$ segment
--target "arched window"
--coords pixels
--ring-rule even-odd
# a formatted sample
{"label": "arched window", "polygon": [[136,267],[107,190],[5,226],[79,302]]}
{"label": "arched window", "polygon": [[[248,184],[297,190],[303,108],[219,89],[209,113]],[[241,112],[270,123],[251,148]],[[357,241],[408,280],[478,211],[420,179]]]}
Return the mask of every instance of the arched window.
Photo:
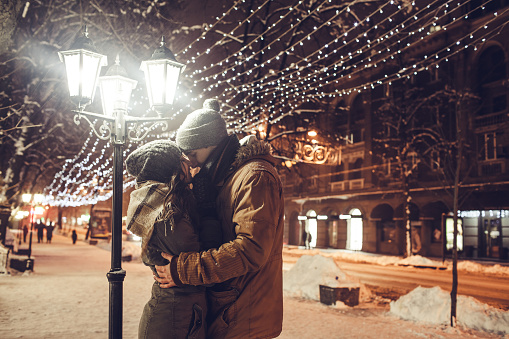
{"label": "arched window", "polygon": [[349,138],[352,143],[356,143],[364,141],[364,121],[366,114],[366,103],[363,95],[359,94],[354,100],[351,109],[350,116],[351,114],[350,125]]}
{"label": "arched window", "polygon": [[359,158],[358,158],[351,167],[351,171],[349,177],[351,179],[360,179],[362,176],[362,171],[361,169],[363,165],[363,159]]}
{"label": "arched window", "polygon": [[507,69],[504,51],[497,46],[492,46],[483,51],[479,58],[477,78],[478,89],[482,102],[482,108],[480,114],[484,115],[504,111],[507,107],[507,95],[503,81],[507,78]]}
{"label": "arched window", "polygon": [[351,119],[352,123],[354,123],[364,119],[365,117],[365,104],[364,99],[362,94],[359,94],[354,100],[352,105],[351,112]]}
{"label": "arched window", "polygon": [[339,165],[333,166],[331,170],[331,182],[339,182],[344,181],[344,167],[345,167],[343,163],[342,163]]}
{"label": "arched window", "polygon": [[342,125],[346,125],[348,122],[348,111],[345,103],[342,99],[337,105],[335,110],[334,113],[335,118],[334,127],[337,127]]}

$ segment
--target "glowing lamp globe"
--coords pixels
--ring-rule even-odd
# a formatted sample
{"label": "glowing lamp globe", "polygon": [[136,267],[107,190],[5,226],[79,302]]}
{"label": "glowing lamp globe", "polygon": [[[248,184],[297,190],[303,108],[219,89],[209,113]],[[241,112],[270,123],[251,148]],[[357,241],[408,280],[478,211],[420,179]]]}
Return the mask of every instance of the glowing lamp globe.
{"label": "glowing lamp globe", "polygon": [[85,25],[81,36],[77,37],[73,44],[71,45],[70,50],[58,52],[60,59],[65,65],[68,87],[72,102],[81,110],[92,101],[94,96],[98,77],[102,66],[105,66],[107,62],[106,56],[97,53],[94,44],[88,37],[88,31]]}
{"label": "glowing lamp globe", "polygon": [[104,76],[99,77],[99,85],[103,110],[103,114],[110,117],[113,117],[115,110],[121,110],[127,112],[128,105],[130,100],[133,89],[137,86],[137,81],[128,78],[126,70],[120,64],[118,54],[115,62],[116,63],[109,68]]}
{"label": "glowing lamp globe", "polygon": [[146,81],[150,106],[154,110],[160,115],[162,115],[169,110],[174,101],[176,91],[180,75],[186,65],[177,62],[173,54],[169,49],[165,47],[164,36],[161,40],[160,46],[154,52],[150,59],[142,62],[140,69],[144,72]]}

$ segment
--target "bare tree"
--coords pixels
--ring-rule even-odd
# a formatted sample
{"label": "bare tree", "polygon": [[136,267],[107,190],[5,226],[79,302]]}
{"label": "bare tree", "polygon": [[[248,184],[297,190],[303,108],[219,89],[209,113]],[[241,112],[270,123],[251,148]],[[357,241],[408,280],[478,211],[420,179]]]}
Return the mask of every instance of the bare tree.
{"label": "bare tree", "polygon": [[110,60],[119,52],[124,65],[135,77],[139,77],[138,65],[140,60],[148,58],[163,34],[170,35],[177,22],[170,14],[182,8],[182,1],[163,2],[143,1],[80,1],[58,0],[53,2],[39,1],[22,2],[11,1],[0,7],[0,14],[12,19],[16,24],[11,32],[2,31],[1,37],[9,40],[11,48],[2,51],[0,55],[0,119],[1,123],[0,152],[5,160],[1,162],[0,203],[15,203],[20,193],[33,190],[41,191],[63,165],[65,160],[70,158],[80,150],[89,130],[74,125],[71,114],[62,64],[58,59],[57,51],[67,49],[83,25],[87,25],[99,50],[111,51]]}
{"label": "bare tree", "polygon": [[[421,172],[433,173],[433,177],[426,179],[440,182],[453,199],[453,190],[446,187],[453,187],[453,183],[456,177],[457,155],[461,145],[456,127],[457,118],[455,114],[457,103],[465,100],[466,95],[460,94],[448,88],[430,93],[420,86],[412,87],[404,84],[394,89],[394,95],[383,102],[375,113],[376,118],[382,128],[375,132],[377,136],[374,140],[374,154],[380,158],[390,162],[393,173],[401,183],[405,216],[405,231],[406,237],[405,256],[411,256],[412,252],[410,209],[411,197],[410,190],[412,186],[426,184],[419,181]],[[452,205],[449,210],[454,210]]]}
{"label": "bare tree", "polygon": [[[478,97],[468,90],[456,91],[446,87],[427,96],[421,89],[402,90],[401,96],[394,97],[381,106],[377,113],[383,127],[376,142],[377,148],[381,151],[380,156],[395,163],[399,179],[402,183],[404,200],[406,204],[406,256],[412,255],[411,241],[411,222],[408,217],[409,211],[408,204],[411,200],[409,182],[417,179],[419,166],[425,166],[426,171],[435,173],[435,179],[442,184],[444,192],[450,194],[452,205],[449,207],[453,217],[454,224],[452,254],[453,261],[451,299],[451,326],[456,326],[457,291],[458,281],[457,263],[458,255],[457,241],[458,233],[458,212],[465,196],[461,191],[461,184],[472,168],[465,159],[471,155],[472,146],[467,143],[466,128],[468,114],[475,112],[479,104]],[[418,161],[409,161],[409,156],[411,152]],[[430,171],[430,164],[434,171]]]}

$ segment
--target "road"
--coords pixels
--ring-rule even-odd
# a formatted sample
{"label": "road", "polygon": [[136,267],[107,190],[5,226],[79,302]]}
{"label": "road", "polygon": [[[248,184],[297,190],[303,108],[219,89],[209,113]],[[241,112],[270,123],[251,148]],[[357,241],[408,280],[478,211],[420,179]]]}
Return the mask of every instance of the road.
{"label": "road", "polygon": [[[428,287],[438,286],[445,290],[450,291],[452,287],[452,271],[409,267],[387,266],[380,266],[369,264],[338,262],[339,267],[346,273],[357,278],[364,284],[382,287],[406,293],[412,290],[417,286]],[[458,294],[471,296],[486,304],[509,311],[509,285],[506,277],[486,276],[476,275],[468,272],[464,273],[460,271],[458,275]]]}
{"label": "road", "polygon": [[[438,286],[447,291],[450,291],[452,287],[452,271],[448,269],[444,270],[387,265],[383,266],[372,264],[348,262],[335,258],[336,262],[342,271],[351,276],[360,280],[360,282],[371,288],[377,294],[392,299],[397,299],[398,297],[407,293],[419,286],[428,287]],[[478,300],[491,306],[506,310],[509,310],[509,285],[507,282],[507,277],[490,275],[482,275],[469,272],[463,272],[459,271],[458,278],[458,294],[471,296]],[[289,269],[298,258],[293,256],[284,256],[285,265],[285,269]]]}

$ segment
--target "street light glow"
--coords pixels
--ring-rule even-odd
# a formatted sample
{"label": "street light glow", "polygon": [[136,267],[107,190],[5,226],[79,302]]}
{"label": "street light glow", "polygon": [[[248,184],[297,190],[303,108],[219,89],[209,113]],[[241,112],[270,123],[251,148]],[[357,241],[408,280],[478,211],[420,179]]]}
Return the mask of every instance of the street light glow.
{"label": "street light glow", "polygon": [[106,56],[96,53],[94,45],[88,37],[88,31],[85,25],[82,32],[82,36],[78,37],[69,50],[58,52],[61,61],[65,64],[69,93],[72,101],[77,105],[79,109],[84,109],[86,105],[92,102],[95,94],[97,80],[101,67],[107,64]]}
{"label": "street light glow", "polygon": [[120,64],[118,54],[115,63],[108,70],[105,76],[99,77],[99,83],[103,112],[107,117],[113,117],[115,111],[120,110],[127,112],[128,105],[130,100],[131,94],[137,84],[137,81],[128,78],[125,69]]}
{"label": "street light glow", "polygon": [[186,65],[177,62],[173,54],[169,49],[165,47],[164,37],[162,37],[159,48],[157,48],[154,52],[150,60],[142,61],[140,69],[144,72],[147,86],[149,102],[152,109],[156,111],[160,116],[168,111],[170,106],[173,104],[178,83],[179,77]]}

